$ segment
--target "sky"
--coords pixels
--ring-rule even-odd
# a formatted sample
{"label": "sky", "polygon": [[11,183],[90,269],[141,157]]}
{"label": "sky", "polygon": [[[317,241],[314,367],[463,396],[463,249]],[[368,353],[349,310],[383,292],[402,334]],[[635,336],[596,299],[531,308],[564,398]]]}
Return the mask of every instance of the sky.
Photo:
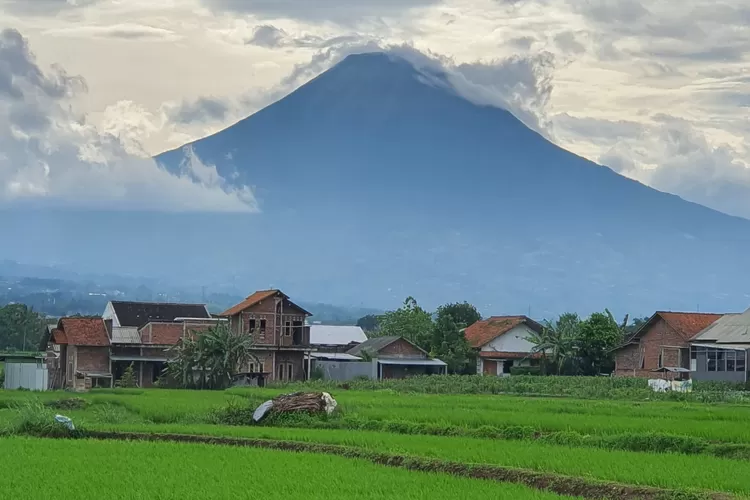
{"label": "sky", "polygon": [[251,186],[234,186],[188,150],[182,174],[168,174],[148,157],[218,131],[276,100],[350,53],[394,48],[424,57],[448,69],[458,83],[480,91],[484,102],[506,107],[558,145],[651,186],[729,213],[750,218],[750,153],[746,139],[750,130],[750,6],[740,0],[671,0],[317,0],[0,0],[0,139],[0,202],[23,200],[123,209],[258,211]]}

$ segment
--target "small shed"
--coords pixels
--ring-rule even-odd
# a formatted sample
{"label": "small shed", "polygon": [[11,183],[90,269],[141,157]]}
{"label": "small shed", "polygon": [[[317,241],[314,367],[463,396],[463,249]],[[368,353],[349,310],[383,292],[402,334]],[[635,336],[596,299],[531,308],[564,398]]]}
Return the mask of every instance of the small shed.
{"label": "small shed", "polygon": [[46,357],[44,353],[6,353],[0,355],[0,361],[5,361],[4,370],[4,390],[26,389],[36,391],[44,391],[48,389],[48,371],[46,365]]}

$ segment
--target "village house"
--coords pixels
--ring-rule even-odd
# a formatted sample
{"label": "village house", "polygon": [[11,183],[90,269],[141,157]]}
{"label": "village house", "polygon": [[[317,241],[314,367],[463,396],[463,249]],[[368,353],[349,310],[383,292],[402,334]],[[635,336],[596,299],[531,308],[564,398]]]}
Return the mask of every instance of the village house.
{"label": "village house", "polygon": [[615,351],[615,376],[657,378],[659,373],[666,378],[686,378],[690,376],[690,339],[723,316],[719,314],[658,311],[620,346]]}
{"label": "village house", "polygon": [[525,316],[494,316],[487,319],[478,321],[465,329],[464,334],[471,347],[477,350],[478,355],[477,364],[477,373],[487,376],[510,376],[512,367],[530,367],[539,366],[541,354],[533,352],[534,345],[527,339],[535,333],[541,333],[543,329],[542,325]]}
{"label": "village house", "polygon": [[269,290],[257,291],[238,304],[221,313],[219,317],[227,319],[230,327],[235,333],[251,335],[254,343],[253,353],[256,358],[243,371],[253,383],[263,384],[267,381],[281,381],[285,382],[305,380],[310,370],[310,354],[313,350],[310,344],[310,329],[305,323],[310,313],[291,301],[289,297],[279,290]]}
{"label": "village house", "polygon": [[204,305],[114,301],[107,304],[102,317],[75,317],[61,318],[55,328],[48,328],[40,346],[47,351],[47,362],[50,389],[86,390],[93,387],[112,387],[132,363],[137,384],[141,387],[151,387],[162,374],[170,355],[169,350],[187,333],[205,330],[220,321],[212,318]]}
{"label": "village house", "polygon": [[750,367],[748,363],[748,351],[750,351],[750,308],[741,314],[726,314],[699,332],[691,339],[690,348],[690,364],[691,376],[694,380],[717,381],[744,383],[748,382],[748,371]]}
{"label": "village house", "polygon": [[441,359],[431,358],[427,352],[405,338],[397,336],[386,336],[369,339],[347,351],[348,355],[360,358],[364,361],[371,361],[373,367],[370,377],[376,379],[398,379],[416,375],[430,375],[447,373],[447,365]]}

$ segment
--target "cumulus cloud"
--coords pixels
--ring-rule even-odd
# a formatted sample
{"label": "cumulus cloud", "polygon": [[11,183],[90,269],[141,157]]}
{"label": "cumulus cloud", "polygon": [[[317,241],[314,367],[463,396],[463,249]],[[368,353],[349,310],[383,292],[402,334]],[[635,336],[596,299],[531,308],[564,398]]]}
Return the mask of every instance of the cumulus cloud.
{"label": "cumulus cloud", "polygon": [[[38,66],[25,38],[17,30],[0,31],[0,203],[9,204],[28,201],[47,206],[71,206],[106,209],[178,211],[227,211],[250,212],[258,209],[252,190],[245,186],[233,186],[219,175],[214,166],[203,164],[192,151],[187,151],[179,172],[169,172],[150,159],[133,154],[133,130],[142,130],[143,123],[132,123],[133,129],[106,122],[103,130],[88,124],[84,117],[76,116],[67,103],[68,98],[86,89],[82,78],[70,76],[58,67],[45,72]],[[111,110],[112,114],[124,117],[126,124],[139,114],[137,107],[124,105],[120,111],[132,112],[131,116]]]}

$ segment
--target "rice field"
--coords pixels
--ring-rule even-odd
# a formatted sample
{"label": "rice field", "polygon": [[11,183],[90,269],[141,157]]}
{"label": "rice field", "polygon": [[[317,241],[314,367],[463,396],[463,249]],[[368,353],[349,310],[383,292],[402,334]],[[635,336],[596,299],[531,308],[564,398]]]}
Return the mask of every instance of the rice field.
{"label": "rice field", "polygon": [[[410,393],[391,389],[371,390],[339,390],[333,393],[340,406],[332,417],[293,417],[252,424],[250,415],[257,404],[291,389],[267,388],[220,391],[142,390],[97,390],[83,394],[0,391],[0,447],[10,451],[1,460],[55,460],[54,456],[119,457],[111,463],[95,457],[97,481],[74,480],[87,467],[68,469],[69,490],[62,489],[59,498],[94,497],[107,477],[125,469],[130,478],[118,498],[178,498],[240,496],[243,473],[264,497],[276,498],[273,484],[288,497],[303,494],[279,471],[287,461],[313,477],[330,477],[331,484],[315,486],[320,495],[366,498],[421,498],[490,495],[500,498],[554,498],[559,495],[539,489],[581,480],[593,490],[570,485],[564,492],[590,498],[722,498],[750,498],[750,405],[688,401],[554,398],[511,395]],[[29,436],[46,435],[57,412],[71,417],[80,431],[79,437],[121,437],[126,432],[154,435],[177,434],[255,440],[245,445],[260,446],[262,442],[301,444],[306,453],[205,444],[79,440],[41,440]],[[437,463],[489,467],[552,476],[531,485],[528,479],[514,481],[537,487],[533,489],[507,483],[451,476],[449,465],[430,473],[381,466],[395,458],[398,463],[409,458]],[[153,485],[130,484],[150,467],[163,471]],[[27,487],[29,480],[11,476],[8,467],[0,467],[0,481]],[[658,490],[659,494],[610,491],[604,485]],[[203,467],[210,479],[198,485],[184,488],[198,473],[193,467]],[[373,478],[355,485],[342,484],[353,475]],[[12,498],[32,498],[39,493],[27,488],[30,493]]]}
{"label": "rice field", "polygon": [[3,498],[38,500],[42,498],[66,500],[74,498],[89,499],[201,499],[256,498],[286,500],[300,498],[318,499],[345,498],[370,499],[456,499],[515,498],[525,500],[554,500],[560,496],[518,485],[493,483],[440,474],[416,472],[378,466],[362,460],[323,455],[193,444],[74,440],[50,440],[22,437],[0,438],[0,470]]}

